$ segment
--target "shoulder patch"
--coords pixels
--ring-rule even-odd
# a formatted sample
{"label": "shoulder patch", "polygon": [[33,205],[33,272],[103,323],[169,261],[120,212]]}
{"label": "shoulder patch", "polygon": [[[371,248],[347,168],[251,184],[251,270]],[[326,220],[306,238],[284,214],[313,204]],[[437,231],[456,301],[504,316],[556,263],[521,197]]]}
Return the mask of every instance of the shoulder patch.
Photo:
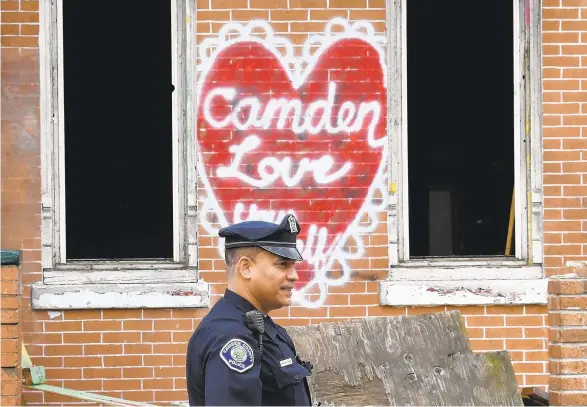
{"label": "shoulder patch", "polygon": [[220,357],[230,369],[239,373],[243,373],[253,367],[254,363],[254,354],[250,345],[241,339],[234,338],[228,341],[223,347],[220,352]]}

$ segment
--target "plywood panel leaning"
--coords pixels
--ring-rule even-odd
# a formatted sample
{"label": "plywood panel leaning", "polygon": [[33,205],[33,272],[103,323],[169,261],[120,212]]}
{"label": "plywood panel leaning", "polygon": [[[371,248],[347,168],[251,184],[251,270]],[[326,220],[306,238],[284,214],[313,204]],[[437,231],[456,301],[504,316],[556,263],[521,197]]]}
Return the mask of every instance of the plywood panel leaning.
{"label": "plywood panel leaning", "polygon": [[450,311],[430,314],[392,317],[368,317],[363,319],[304,326],[292,326],[287,328],[295,343],[300,357],[313,363],[313,372],[310,383],[313,400],[324,405],[484,405],[519,406],[523,404],[509,355],[506,351],[473,354],[466,332],[465,324],[458,311]]}

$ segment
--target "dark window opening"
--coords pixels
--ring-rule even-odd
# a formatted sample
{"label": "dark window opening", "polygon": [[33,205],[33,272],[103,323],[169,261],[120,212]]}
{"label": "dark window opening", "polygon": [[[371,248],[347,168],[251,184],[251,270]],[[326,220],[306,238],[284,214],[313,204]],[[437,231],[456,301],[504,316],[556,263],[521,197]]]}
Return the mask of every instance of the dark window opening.
{"label": "dark window opening", "polygon": [[[409,238],[410,256],[502,256],[505,252],[514,182],[513,5],[511,0],[502,0],[488,4],[462,1],[444,2],[429,0],[409,1],[407,9],[407,68],[409,215],[410,229]],[[512,233],[511,256],[515,255],[515,240]]]}
{"label": "dark window opening", "polygon": [[63,46],[64,72],[66,247],[68,259],[112,259],[171,258],[173,254],[172,173],[171,15],[171,1],[156,0],[139,7],[133,2],[117,2],[115,9],[96,2],[92,8],[83,0],[63,0]]}

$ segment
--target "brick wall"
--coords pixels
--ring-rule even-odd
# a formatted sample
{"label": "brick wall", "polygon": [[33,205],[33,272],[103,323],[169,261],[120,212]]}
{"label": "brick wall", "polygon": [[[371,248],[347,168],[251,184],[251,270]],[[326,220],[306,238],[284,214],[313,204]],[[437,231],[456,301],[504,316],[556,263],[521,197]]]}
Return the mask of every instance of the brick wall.
{"label": "brick wall", "polygon": [[[160,402],[185,400],[184,362],[186,342],[206,310],[93,310],[50,313],[30,311],[30,285],[41,279],[40,248],[40,203],[38,13],[37,1],[1,1],[2,54],[2,248],[23,250],[22,278],[23,288],[22,328],[26,345],[35,363],[45,366],[50,384],[136,400]],[[548,274],[562,274],[566,260],[585,259],[587,216],[585,212],[587,151],[585,121],[587,74],[583,69],[587,56],[584,28],[587,20],[587,1],[543,0],[544,130],[545,260]],[[270,19],[275,31],[299,45],[312,33],[321,32],[328,21],[335,16],[370,20],[378,33],[385,30],[385,1],[303,0],[278,1],[200,0],[198,4],[198,42],[215,33],[229,20],[246,22],[254,18]],[[548,361],[546,338],[546,306],[470,306],[457,308],[464,313],[474,349],[478,351],[506,349],[510,350],[519,383],[524,386],[547,385]],[[352,281],[339,287],[331,287],[324,306],[314,309],[297,307],[277,312],[276,317],[282,324],[305,324],[340,318],[434,312],[455,307],[390,308],[378,306],[378,281],[386,278],[387,252],[385,230],[385,212],[378,213],[379,224],[368,240],[365,255],[354,263]],[[211,284],[214,302],[225,288],[222,262],[217,252],[212,234],[200,229],[200,275]],[[23,404],[79,403],[62,397],[26,391]]]}
{"label": "brick wall", "polygon": [[40,274],[40,205],[39,110],[38,24],[37,1],[2,1],[0,5],[1,33],[1,49],[0,53],[2,90],[1,99],[2,140],[1,157],[1,190],[2,230],[1,235],[2,249],[21,250],[21,267],[1,267],[2,318],[2,367],[1,406],[22,405],[20,378],[21,374],[20,363],[21,332],[28,329],[21,322],[27,319],[21,308],[21,294],[24,290],[22,303],[27,304],[26,298],[29,289],[21,285],[31,280],[27,275]]}
{"label": "brick wall", "polygon": [[587,263],[569,263],[565,273],[554,278],[549,283],[549,342],[550,369],[549,388],[551,405],[587,405],[587,347]]}
{"label": "brick wall", "polygon": [[544,228],[546,273],[550,276],[579,272],[579,278],[550,281],[549,286],[549,336],[551,405],[583,405],[587,403],[587,396],[584,375],[587,371],[584,344],[586,340],[584,330],[576,328],[585,326],[584,312],[587,307],[585,300],[584,268],[566,268],[567,262],[587,259],[587,155],[587,44],[587,2],[578,0],[543,0],[543,140],[545,217]]}
{"label": "brick wall", "polygon": [[587,2],[579,0],[543,0],[543,139],[545,220],[544,224],[545,236],[545,262],[547,273],[561,274],[567,261],[582,260],[587,259],[587,170],[587,94],[587,36],[585,30],[587,23]]}
{"label": "brick wall", "polygon": [[22,404],[20,378],[21,373],[20,362],[21,353],[20,350],[20,337],[21,333],[20,320],[20,314],[19,310],[21,297],[20,292],[19,271],[17,266],[4,266],[0,269],[1,291],[1,302],[0,327],[1,331],[0,335],[1,345],[1,372],[0,405],[5,406],[16,406]]}

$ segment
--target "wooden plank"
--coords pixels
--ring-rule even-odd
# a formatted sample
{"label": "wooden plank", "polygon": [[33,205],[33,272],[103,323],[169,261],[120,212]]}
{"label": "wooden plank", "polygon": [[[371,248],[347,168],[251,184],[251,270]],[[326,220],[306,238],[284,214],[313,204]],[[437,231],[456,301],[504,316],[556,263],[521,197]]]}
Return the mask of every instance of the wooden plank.
{"label": "wooden plank", "polygon": [[376,317],[332,323],[287,328],[302,359],[310,360],[314,365],[313,376],[309,379],[313,400],[326,405],[491,405],[523,405],[511,363],[507,352],[473,354],[466,333],[465,324],[458,311],[422,315],[391,317]]}

